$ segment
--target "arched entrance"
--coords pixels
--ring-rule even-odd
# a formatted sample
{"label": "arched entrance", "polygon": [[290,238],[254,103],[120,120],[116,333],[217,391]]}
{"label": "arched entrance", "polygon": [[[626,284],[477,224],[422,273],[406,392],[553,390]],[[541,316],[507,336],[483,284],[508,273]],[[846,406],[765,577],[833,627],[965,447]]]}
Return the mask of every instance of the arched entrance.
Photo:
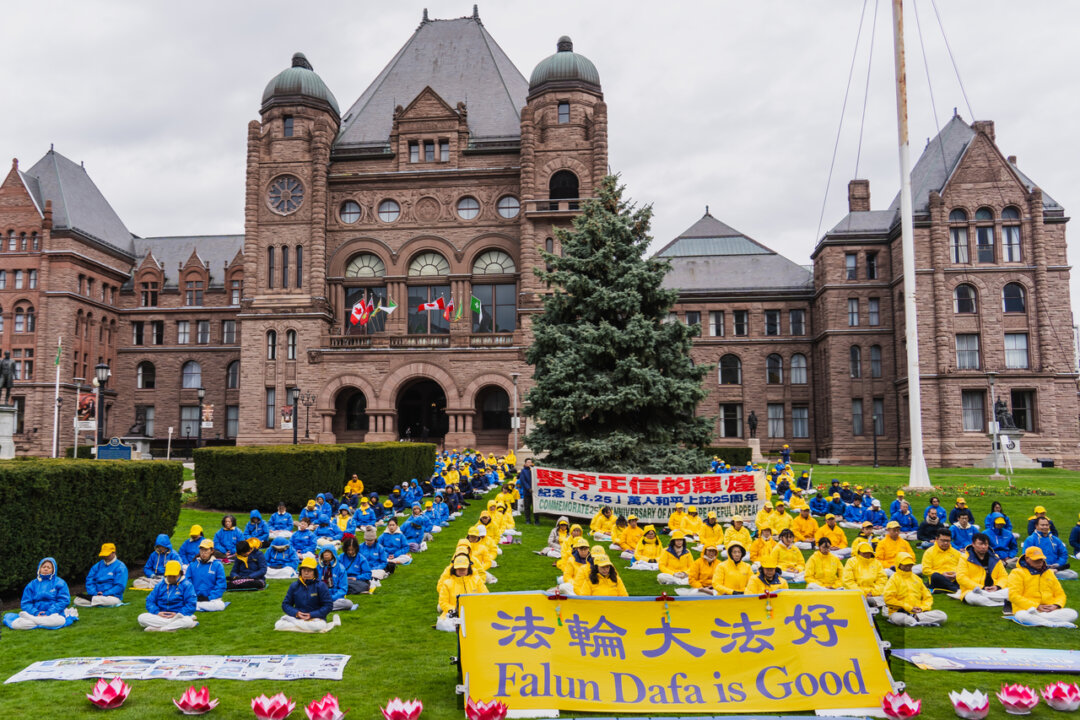
{"label": "arched entrance", "polygon": [[442,387],[433,380],[419,379],[403,387],[398,394],[397,404],[398,432],[404,438],[407,430],[411,430],[408,436],[415,440],[443,438],[449,430],[449,419],[446,413],[446,396]]}
{"label": "arched entrance", "polygon": [[496,385],[491,385],[481,388],[476,395],[475,406],[474,429],[477,446],[507,448],[511,427],[511,418],[510,399],[508,393],[503,388]]}
{"label": "arched entrance", "polygon": [[345,387],[340,390],[335,399],[335,413],[332,424],[332,429],[338,442],[362,442],[369,427],[369,418],[366,412],[367,404],[366,396],[360,389],[353,387]]}

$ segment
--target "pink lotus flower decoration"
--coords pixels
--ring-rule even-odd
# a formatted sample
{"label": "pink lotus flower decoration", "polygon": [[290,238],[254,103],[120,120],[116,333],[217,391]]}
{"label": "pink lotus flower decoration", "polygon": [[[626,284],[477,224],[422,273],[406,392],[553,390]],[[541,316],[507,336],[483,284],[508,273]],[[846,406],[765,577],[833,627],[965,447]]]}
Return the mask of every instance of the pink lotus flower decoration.
{"label": "pink lotus flower decoration", "polygon": [[125,683],[119,678],[113,678],[110,682],[101,677],[96,683],[92,693],[85,695],[89,701],[101,709],[112,709],[120,707],[126,700],[131,690],[131,686]]}
{"label": "pink lotus flower decoration", "polygon": [[504,703],[492,700],[487,702],[474,700],[470,697],[468,699],[465,707],[467,720],[503,720],[506,716],[508,709]]}
{"label": "pink lotus flower decoration", "polygon": [[208,690],[205,686],[197,690],[191,685],[183,694],[179,700],[173,699],[174,704],[184,715],[199,715],[204,714],[216,707],[219,701],[218,699],[210,700]]}
{"label": "pink lotus flower decoration", "polygon": [[385,708],[381,707],[380,709],[383,715],[386,720],[414,720],[419,717],[423,709],[423,705],[421,701],[415,699],[408,701],[403,701],[399,698],[395,698],[388,702]]}
{"label": "pink lotus flower decoration", "polygon": [[1045,687],[1042,691],[1042,696],[1048,705],[1054,710],[1066,712],[1072,712],[1080,708],[1080,687],[1076,684],[1069,684],[1062,682],[1058,682]]}
{"label": "pink lotus flower decoration", "polygon": [[268,698],[265,694],[252,699],[251,706],[256,718],[260,720],[283,720],[295,709],[295,702],[286,697],[282,692]]}
{"label": "pink lotus flower decoration", "polygon": [[1008,714],[1019,715],[1027,715],[1039,703],[1039,695],[1030,687],[1017,684],[1003,685],[996,695]]}
{"label": "pink lotus flower decoration", "polygon": [[982,720],[987,717],[989,710],[989,699],[987,695],[979,691],[970,692],[965,689],[958,693],[950,691],[949,696],[957,715],[965,720]]}
{"label": "pink lotus flower decoration", "polygon": [[305,712],[309,720],[340,720],[346,713],[340,710],[338,699],[329,693],[320,700],[313,701],[305,707]]}
{"label": "pink lotus flower decoration", "polygon": [[887,693],[883,696],[882,703],[882,707],[883,711],[888,718],[908,718],[920,715],[921,711],[921,700],[914,700],[905,692],[901,694]]}

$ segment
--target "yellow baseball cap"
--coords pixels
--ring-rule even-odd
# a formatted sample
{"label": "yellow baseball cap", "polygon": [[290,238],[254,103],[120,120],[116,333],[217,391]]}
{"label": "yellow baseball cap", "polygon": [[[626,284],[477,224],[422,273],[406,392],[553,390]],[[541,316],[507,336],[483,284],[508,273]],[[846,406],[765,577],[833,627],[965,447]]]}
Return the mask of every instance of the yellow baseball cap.
{"label": "yellow baseball cap", "polygon": [[1041,506],[1037,506],[1033,509],[1036,514],[1041,513],[1045,513],[1046,511],[1045,507]]}
{"label": "yellow baseball cap", "polygon": [[197,537],[203,533],[203,529],[201,525],[194,524],[196,525],[192,525],[189,531],[189,537]]}
{"label": "yellow baseball cap", "polygon": [[889,521],[886,526],[886,529],[894,529],[894,528],[898,529],[900,528],[900,524],[896,521]]}
{"label": "yellow baseball cap", "polygon": [[769,568],[776,569],[778,566],[777,562],[775,558],[771,553],[763,558],[760,562],[760,568]]}
{"label": "yellow baseball cap", "polygon": [[958,497],[956,500],[956,504],[966,504],[966,500],[962,497]]}
{"label": "yellow baseball cap", "polygon": [[785,506],[784,502],[778,500],[775,504],[775,508],[780,508]]}
{"label": "yellow baseball cap", "polygon": [[311,500],[307,501],[306,507],[309,509],[313,509],[315,507],[316,503],[314,499],[309,499]]}
{"label": "yellow baseball cap", "polygon": [[1045,559],[1045,555],[1039,546],[1031,546],[1026,549],[1024,553],[1025,557],[1029,560],[1036,560]]}
{"label": "yellow baseball cap", "polygon": [[601,554],[596,556],[594,560],[594,564],[596,567],[611,566],[612,562],[610,558],[605,554]]}
{"label": "yellow baseball cap", "polygon": [[687,512],[690,513],[697,513],[697,509],[694,505],[690,505],[686,507]]}
{"label": "yellow baseball cap", "polygon": [[896,496],[899,497],[904,497],[905,494],[903,490],[897,490],[896,492]]}
{"label": "yellow baseball cap", "polygon": [[1006,519],[1002,517],[999,517],[994,520],[995,525],[996,524],[1005,525],[1007,521],[1006,520]]}
{"label": "yellow baseball cap", "polygon": [[685,533],[680,530],[674,530],[670,536],[672,540],[679,539],[685,539]]}
{"label": "yellow baseball cap", "polygon": [[740,515],[735,514],[732,518],[732,522],[742,522],[744,521],[741,515]]}
{"label": "yellow baseball cap", "polygon": [[830,496],[835,499],[840,499],[840,497],[839,493],[834,493]]}
{"label": "yellow baseball cap", "polygon": [[771,502],[767,501],[763,504],[763,508],[768,509],[773,509],[773,506]]}
{"label": "yellow baseball cap", "polygon": [[578,537],[574,542],[572,547],[575,549],[582,547],[589,548],[589,544],[587,540],[582,537]]}
{"label": "yellow baseball cap", "polygon": [[717,515],[715,511],[709,511],[707,514],[707,519],[716,519]]}
{"label": "yellow baseball cap", "polygon": [[468,558],[463,555],[459,555],[454,558],[453,565],[454,569],[468,568],[470,563]]}
{"label": "yellow baseball cap", "polygon": [[250,549],[255,550],[259,549],[261,546],[261,539],[254,537],[247,539],[248,545]]}
{"label": "yellow baseball cap", "polygon": [[307,555],[301,559],[299,567],[302,568],[317,569],[317,561],[313,556]]}
{"label": "yellow baseball cap", "polygon": [[116,552],[115,544],[111,543],[104,543],[101,547],[99,554],[100,557],[106,557],[111,554]]}
{"label": "yellow baseball cap", "polygon": [[199,545],[200,549],[209,548],[213,549],[214,545],[213,541],[208,538],[201,540]]}
{"label": "yellow baseball cap", "polygon": [[166,563],[164,575],[169,576],[178,576],[181,572],[181,565],[179,561],[171,560]]}
{"label": "yellow baseball cap", "polygon": [[826,520],[832,519],[836,519],[835,515],[831,513],[827,513],[824,518]]}
{"label": "yellow baseball cap", "polygon": [[393,503],[391,500],[387,500],[383,502],[383,507],[387,508],[391,508],[393,507]]}
{"label": "yellow baseball cap", "polygon": [[630,514],[627,519],[629,523],[629,521],[635,521],[639,519],[638,516],[634,515],[635,514]]}

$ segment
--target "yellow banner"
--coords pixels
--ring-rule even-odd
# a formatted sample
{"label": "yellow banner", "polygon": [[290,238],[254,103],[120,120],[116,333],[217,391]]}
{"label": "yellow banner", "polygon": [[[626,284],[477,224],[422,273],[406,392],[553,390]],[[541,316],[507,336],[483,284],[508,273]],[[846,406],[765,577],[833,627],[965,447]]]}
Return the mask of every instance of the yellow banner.
{"label": "yellow banner", "polygon": [[875,707],[892,688],[888,667],[859,592],[787,590],[766,600],[756,596],[680,598],[664,602],[651,598],[572,598],[554,601],[539,593],[498,593],[459,596],[461,664],[469,697],[503,700],[510,709],[551,709],[600,712],[751,713]]}

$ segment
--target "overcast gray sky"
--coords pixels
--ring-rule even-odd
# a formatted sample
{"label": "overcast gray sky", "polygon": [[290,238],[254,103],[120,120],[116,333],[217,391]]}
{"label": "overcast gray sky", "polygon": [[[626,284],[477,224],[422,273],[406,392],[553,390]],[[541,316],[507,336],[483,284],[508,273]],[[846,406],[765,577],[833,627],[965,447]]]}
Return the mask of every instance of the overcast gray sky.
{"label": "overcast gray sky", "polygon": [[[353,2],[80,2],[9,2],[4,9],[0,38],[6,69],[0,88],[0,136],[7,153],[29,167],[54,143],[58,151],[85,166],[131,230],[140,235],[239,233],[243,231],[245,125],[257,117],[262,90],[270,78],[289,65],[292,52],[303,50],[344,108],[351,104],[414,31],[426,6],[434,19],[469,15],[473,5],[466,0]],[[654,248],[671,239],[699,218],[708,203],[714,216],[804,265],[817,240],[819,217],[863,0],[835,0],[529,3],[481,1],[480,14],[486,27],[526,77],[564,33],[597,65],[609,107],[610,161],[636,200],[655,204]],[[1063,0],[936,0],[976,119],[993,119],[1002,153],[1018,156],[1021,169],[1070,212],[1080,205],[1078,106],[1080,3]],[[873,208],[885,209],[898,188],[890,2],[876,0],[879,6],[859,175],[870,178]],[[906,0],[913,161],[955,108],[970,120],[929,0],[917,0],[937,109],[934,121],[912,0]],[[846,182],[853,176],[875,0],[870,0],[822,232],[846,212]],[[1073,297],[1079,296],[1080,280],[1074,272]]]}

